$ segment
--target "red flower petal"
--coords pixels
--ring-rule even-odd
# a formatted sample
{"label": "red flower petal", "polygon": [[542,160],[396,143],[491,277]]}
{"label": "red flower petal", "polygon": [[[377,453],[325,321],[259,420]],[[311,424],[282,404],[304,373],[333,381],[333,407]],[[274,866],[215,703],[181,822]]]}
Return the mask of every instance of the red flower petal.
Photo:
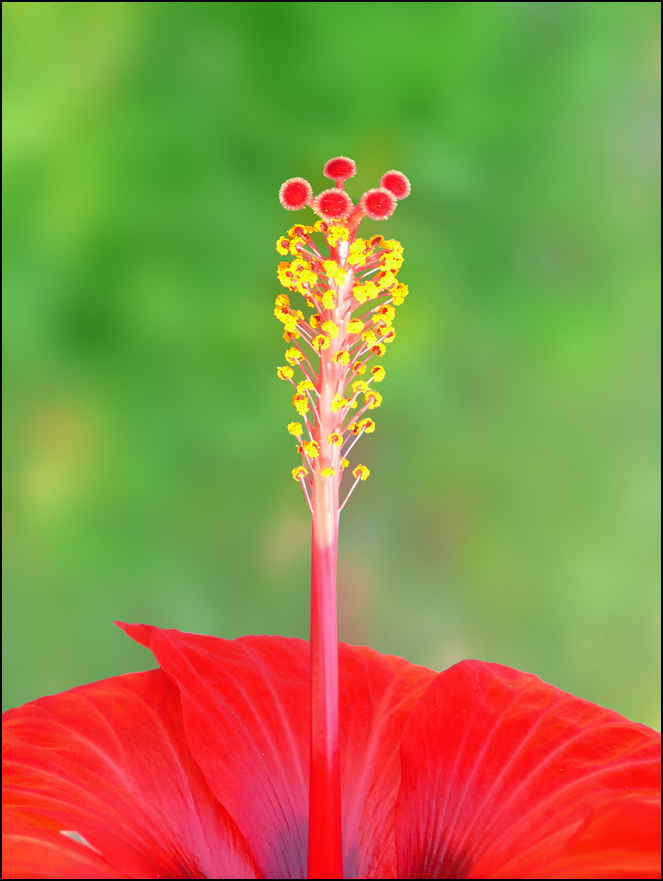
{"label": "red flower petal", "polygon": [[178,690],[161,670],[112,678],[38,700],[3,714],[3,787],[4,815],[3,878],[260,877],[246,844],[231,818],[211,793],[185,742]]}
{"label": "red flower petal", "polygon": [[425,693],[408,719],[401,742],[402,780],[396,815],[399,878],[660,878],[660,735],[644,726],[632,723],[615,713],[561,691],[531,675],[495,664],[465,661],[440,674]]}
{"label": "red flower petal", "polygon": [[[179,684],[188,743],[211,788],[237,822],[265,878],[306,878],[308,810],[309,718],[309,643],[276,636],[248,636],[231,641],[139,625],[121,625],[132,638],[151,649],[165,672]],[[394,806],[400,778],[398,747],[402,727],[421,692],[437,674],[392,656],[385,656],[369,649],[339,645],[345,873],[347,877],[395,877]]]}

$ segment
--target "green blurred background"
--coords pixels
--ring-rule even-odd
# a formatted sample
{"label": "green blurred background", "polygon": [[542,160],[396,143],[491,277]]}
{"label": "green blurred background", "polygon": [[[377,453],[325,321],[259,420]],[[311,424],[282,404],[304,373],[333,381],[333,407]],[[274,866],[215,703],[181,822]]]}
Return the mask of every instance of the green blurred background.
{"label": "green blurred background", "polygon": [[363,226],[403,241],[411,295],[399,311],[376,434],[362,440],[361,460],[372,469],[343,514],[339,581],[341,638],[440,669],[468,656],[515,666],[649,725],[659,726],[658,135],[659,3],[83,3],[4,3],[5,494],[4,706],[14,705],[91,680],[155,666],[151,657],[112,625],[115,618],[232,637],[255,631],[307,637],[309,526],[306,507],[289,473],[297,458],[285,425],[293,416],[288,389],[274,374],[283,357],[282,326],[273,319],[277,235],[311,212],[283,213],[276,196],[283,179],[300,174],[321,190],[323,161],[341,153],[356,159],[360,172],[347,188],[355,199],[394,166],[411,177],[412,193],[388,223]]}

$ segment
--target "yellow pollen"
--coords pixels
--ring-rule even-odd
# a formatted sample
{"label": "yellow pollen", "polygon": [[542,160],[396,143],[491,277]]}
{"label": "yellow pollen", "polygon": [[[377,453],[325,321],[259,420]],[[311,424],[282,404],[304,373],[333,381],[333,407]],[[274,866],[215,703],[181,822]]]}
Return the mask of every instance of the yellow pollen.
{"label": "yellow pollen", "polygon": [[346,457],[341,460],[340,466],[341,464],[341,469],[346,469],[349,465],[349,461]]}
{"label": "yellow pollen", "polygon": [[359,434],[360,430],[361,430],[359,425],[357,422],[353,422],[347,426],[347,430],[351,432],[351,433],[355,435]]}
{"label": "yellow pollen", "polygon": [[285,366],[277,368],[277,374],[279,378],[283,380],[287,380],[291,379],[294,373],[293,368],[288,366]]}
{"label": "yellow pollen", "polygon": [[333,468],[329,467],[321,470],[321,476],[324,478],[334,476],[336,472]]}
{"label": "yellow pollen", "polygon": [[371,391],[364,395],[364,400],[367,405],[367,409],[374,409],[380,406],[382,402],[382,397],[377,391]]}
{"label": "yellow pollen", "polygon": [[362,380],[357,380],[352,385],[352,390],[354,394],[356,394],[368,392],[369,388],[368,383]]}
{"label": "yellow pollen", "polygon": [[289,248],[289,243],[287,237],[281,236],[277,241],[276,245],[276,249],[278,253],[284,256],[288,254]]}
{"label": "yellow pollen", "polygon": [[328,436],[328,440],[329,444],[333,446],[340,446],[343,441],[343,436],[338,432],[334,432]]}
{"label": "yellow pollen", "polygon": [[309,458],[315,458],[319,456],[319,452],[318,445],[315,441],[303,441],[302,446]]}
{"label": "yellow pollen", "polygon": [[300,416],[304,416],[309,410],[308,400],[305,394],[301,393],[296,393],[292,399],[292,403],[295,408]]}
{"label": "yellow pollen", "polygon": [[350,403],[349,400],[343,397],[337,393],[332,400],[331,405],[332,411],[336,412],[340,409],[346,406]]}
{"label": "yellow pollen", "polygon": [[347,327],[347,332],[353,334],[360,333],[364,327],[364,323],[359,319],[356,318],[349,321]]}
{"label": "yellow pollen", "polygon": [[370,346],[374,345],[377,341],[377,337],[374,331],[370,330],[362,333],[362,340]]}
{"label": "yellow pollen", "polygon": [[382,341],[386,343],[392,343],[395,338],[396,332],[393,328],[389,328],[389,329],[382,337]]}
{"label": "yellow pollen", "polygon": [[308,470],[303,466],[298,466],[292,470],[292,475],[295,480],[298,481],[300,480],[308,474]]}
{"label": "yellow pollen", "polygon": [[330,344],[330,338],[322,334],[318,334],[311,342],[312,347],[320,353],[323,350],[328,348]]}
{"label": "yellow pollen", "polygon": [[297,391],[301,393],[306,390],[315,390],[315,385],[310,380],[306,379],[301,381],[297,384]]}
{"label": "yellow pollen", "polygon": [[366,241],[362,239],[358,239],[350,245],[348,257],[346,262],[350,265],[355,266],[362,266],[366,261],[367,251],[370,250]]}
{"label": "yellow pollen", "polygon": [[285,330],[290,333],[294,333],[296,330],[298,319],[297,314],[289,314],[283,319],[282,319],[285,326]]}
{"label": "yellow pollen", "polygon": [[401,305],[408,294],[408,286],[402,283],[398,283],[392,291],[393,301],[395,305]]}
{"label": "yellow pollen", "polygon": [[372,346],[370,350],[372,354],[382,358],[386,350],[384,345],[381,343],[375,344],[377,345]]}
{"label": "yellow pollen", "polygon": [[387,322],[392,322],[395,316],[395,311],[394,307],[389,304],[384,304],[377,310],[374,317],[374,321],[379,321],[381,318]]}
{"label": "yellow pollen", "polygon": [[335,305],[335,295],[333,291],[328,291],[323,294],[322,298],[322,302],[323,308],[328,309],[333,309]]}
{"label": "yellow pollen", "polygon": [[312,329],[316,329],[320,325],[322,321],[322,317],[319,313],[315,313],[309,318],[309,323]]}
{"label": "yellow pollen", "polygon": [[280,294],[276,297],[275,304],[277,306],[289,306],[289,298],[287,294]]}
{"label": "yellow pollen", "polygon": [[356,375],[361,375],[366,371],[366,366],[364,362],[359,361],[355,361],[352,365],[352,370]]}
{"label": "yellow pollen", "polygon": [[304,356],[302,352],[298,349],[296,347],[292,347],[286,351],[285,356],[286,361],[292,366],[296,366],[300,362],[304,360]]}
{"label": "yellow pollen", "polygon": [[364,482],[370,474],[370,470],[365,466],[360,464],[353,469],[352,473],[355,478],[359,478]]}
{"label": "yellow pollen", "polygon": [[331,338],[335,338],[339,333],[339,329],[337,325],[332,321],[330,320],[325,322],[321,325],[321,329],[328,333]]}
{"label": "yellow pollen", "polygon": [[384,368],[379,365],[375,365],[371,371],[375,382],[381,382],[385,377],[386,373]]}
{"label": "yellow pollen", "polygon": [[337,225],[333,225],[328,230],[326,236],[327,242],[331,247],[335,247],[339,240],[342,241],[347,241],[349,234],[347,227]]}
{"label": "yellow pollen", "polygon": [[290,434],[296,437],[300,436],[303,432],[302,425],[298,422],[292,422],[287,425],[287,429]]}
{"label": "yellow pollen", "polygon": [[349,353],[345,351],[339,351],[334,354],[333,358],[333,362],[344,365],[349,363],[350,359]]}
{"label": "yellow pollen", "polygon": [[364,433],[373,433],[375,430],[375,422],[369,418],[365,418],[358,423],[360,429],[364,431]]}

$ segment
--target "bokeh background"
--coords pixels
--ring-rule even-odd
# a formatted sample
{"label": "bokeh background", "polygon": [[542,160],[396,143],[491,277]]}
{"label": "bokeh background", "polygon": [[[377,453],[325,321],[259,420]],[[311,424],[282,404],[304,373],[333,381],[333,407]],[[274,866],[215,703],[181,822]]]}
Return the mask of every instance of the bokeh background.
{"label": "bokeh background", "polygon": [[355,199],[394,166],[411,177],[412,193],[388,223],[363,225],[403,241],[411,295],[399,311],[376,434],[362,440],[361,460],[372,469],[343,514],[339,578],[341,638],[441,669],[467,656],[512,665],[647,724],[659,726],[658,471],[659,3],[12,3],[4,3],[5,489],[4,706],[10,706],[102,677],[155,666],[149,654],[112,626],[115,618],[232,637],[255,631],[307,637],[309,527],[306,507],[289,473],[297,458],[285,425],[292,417],[288,388],[275,377],[283,358],[282,326],[273,319],[277,235],[311,212],[283,213],[276,196],[282,180],[300,174],[323,189],[322,162],[339,153],[356,159],[360,172],[347,188]]}

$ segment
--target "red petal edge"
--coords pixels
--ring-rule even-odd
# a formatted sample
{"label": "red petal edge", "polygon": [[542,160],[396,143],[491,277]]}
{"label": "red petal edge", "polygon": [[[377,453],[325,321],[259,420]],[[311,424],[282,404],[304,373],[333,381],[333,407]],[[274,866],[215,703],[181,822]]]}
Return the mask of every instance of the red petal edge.
{"label": "red petal edge", "polygon": [[[179,684],[188,743],[214,794],[237,822],[265,878],[306,878],[309,739],[309,644],[301,640],[272,636],[250,636],[229,640],[140,625],[120,625],[130,636],[153,651],[163,670]],[[398,746],[403,725],[425,687],[437,676],[434,672],[393,656],[384,656],[370,649],[339,644],[345,877],[383,878],[396,877],[396,854],[393,817],[400,778]]]}
{"label": "red petal edge", "polygon": [[402,783],[397,802],[396,827],[398,878],[660,878],[660,734],[615,713],[556,689],[534,676],[495,664],[467,660],[440,674],[421,698],[406,724],[401,743]]}
{"label": "red petal edge", "polygon": [[238,827],[210,791],[187,746],[182,723],[181,705],[177,688],[161,670],[119,676],[40,699],[3,714],[3,878],[185,878],[200,877],[261,878]]}

